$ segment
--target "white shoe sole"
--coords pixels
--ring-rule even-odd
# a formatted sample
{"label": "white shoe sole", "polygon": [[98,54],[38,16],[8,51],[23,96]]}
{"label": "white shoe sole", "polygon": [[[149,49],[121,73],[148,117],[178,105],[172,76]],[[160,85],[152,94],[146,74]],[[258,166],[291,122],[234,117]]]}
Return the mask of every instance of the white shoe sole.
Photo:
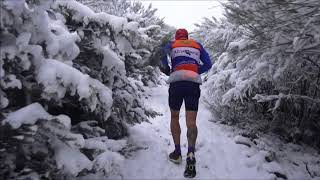
{"label": "white shoe sole", "polygon": [[176,160],[169,158],[170,161],[176,164],[180,164],[182,162],[182,158],[180,156],[178,160]]}

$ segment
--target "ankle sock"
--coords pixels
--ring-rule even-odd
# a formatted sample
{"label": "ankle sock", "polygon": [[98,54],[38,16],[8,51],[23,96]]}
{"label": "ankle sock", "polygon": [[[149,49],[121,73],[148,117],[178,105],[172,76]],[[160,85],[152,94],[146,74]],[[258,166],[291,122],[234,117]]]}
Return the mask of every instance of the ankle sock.
{"label": "ankle sock", "polygon": [[188,149],[188,153],[186,154],[188,154],[192,152],[194,155],[194,149],[196,149],[192,146],[189,146]]}
{"label": "ankle sock", "polygon": [[181,154],[181,149],[180,144],[176,144],[178,145],[175,145],[175,152],[179,154]]}

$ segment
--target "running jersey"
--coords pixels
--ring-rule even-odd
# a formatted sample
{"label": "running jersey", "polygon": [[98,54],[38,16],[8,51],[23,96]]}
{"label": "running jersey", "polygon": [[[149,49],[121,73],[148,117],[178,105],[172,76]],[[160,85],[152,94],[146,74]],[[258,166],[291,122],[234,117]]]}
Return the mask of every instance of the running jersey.
{"label": "running jersey", "polygon": [[192,39],[187,39],[185,40],[176,40],[167,44],[163,49],[162,65],[169,70],[169,65],[167,55],[170,55],[171,63],[171,71],[169,79],[169,83],[179,81],[190,81],[202,84],[201,76],[199,75],[209,70],[212,66],[210,58],[208,54],[202,46],[201,44]]}

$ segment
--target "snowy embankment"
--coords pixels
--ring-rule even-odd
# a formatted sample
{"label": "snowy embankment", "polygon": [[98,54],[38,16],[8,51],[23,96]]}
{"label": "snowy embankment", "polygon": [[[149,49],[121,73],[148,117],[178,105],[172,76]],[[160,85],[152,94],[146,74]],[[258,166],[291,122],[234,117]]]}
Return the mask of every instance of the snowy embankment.
{"label": "snowy embankment", "polygon": [[[52,122],[51,124],[38,122],[38,126],[34,125],[30,129],[41,129],[42,126],[64,138],[69,139],[68,146],[56,137],[52,143],[56,151],[55,158],[58,168],[75,175],[84,169],[92,171],[78,179],[99,179],[107,177],[111,179],[182,179],[185,161],[180,165],[173,164],[168,159],[168,155],[173,149],[173,145],[170,130],[170,111],[167,104],[168,88],[165,84],[161,86],[150,89],[150,97],[145,101],[146,105],[162,114],[150,120],[129,128],[129,137],[121,140],[112,140],[105,137],[96,137],[85,139],[79,134],[67,133],[71,126],[68,116],[53,116],[44,111],[43,107],[37,103],[32,104],[9,115],[4,121],[9,123],[15,128],[28,124],[32,125],[39,119]],[[307,179],[319,179],[320,165],[320,158],[316,151],[306,147],[292,144],[287,144],[272,136],[267,136],[251,139],[237,135],[238,131],[231,127],[213,123],[212,116],[201,101],[197,119],[199,132],[196,149],[197,167],[197,174],[196,179]],[[185,121],[185,113],[183,109],[180,116],[182,151],[184,161],[187,150],[187,145]],[[101,153],[92,160],[90,160],[78,150],[82,147],[88,149],[100,149]],[[57,129],[55,122],[61,122],[62,126]]]}
{"label": "snowy embankment", "polygon": [[[137,7],[129,2],[118,8],[126,7],[122,15],[117,16],[103,12],[96,12],[88,7],[74,0],[43,0],[39,1],[19,0],[1,0],[0,5],[0,150],[0,179],[70,179],[93,175],[104,179],[117,170],[117,166],[123,158],[119,152],[127,145],[125,140],[114,141],[127,135],[127,124],[132,124],[148,120],[148,116],[155,116],[154,112],[143,106],[143,98],[142,86],[156,84],[158,71],[151,67],[151,57],[163,32],[159,23],[151,8],[145,11],[142,6]],[[144,77],[132,82],[128,79],[139,76]]]}
{"label": "snowy embankment", "polygon": [[[316,152],[298,145],[286,144],[272,137],[262,137],[253,141],[247,138],[238,135],[233,128],[212,122],[212,116],[201,101],[197,119],[198,131],[199,131],[196,149],[197,169],[197,174],[196,179],[283,179],[315,179],[319,178],[320,167],[319,163],[320,159]],[[123,163],[122,172],[122,178],[127,179],[182,179],[185,165],[185,161],[187,149],[187,145],[185,119],[185,111],[183,110],[180,115],[182,153],[183,157],[183,162],[180,166],[169,162],[168,155],[174,148],[170,130],[170,111],[167,104],[168,92],[168,87],[165,85],[151,89],[151,97],[146,100],[147,105],[156,110],[163,115],[150,120],[150,123],[145,122],[135,126],[130,129],[128,142],[137,146],[139,150],[130,155]]]}

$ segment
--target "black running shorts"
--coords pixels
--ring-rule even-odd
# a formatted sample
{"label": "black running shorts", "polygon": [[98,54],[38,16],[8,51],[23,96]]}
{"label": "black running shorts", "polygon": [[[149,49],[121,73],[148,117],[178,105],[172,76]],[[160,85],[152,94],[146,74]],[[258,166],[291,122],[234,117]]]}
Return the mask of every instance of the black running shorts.
{"label": "black running shorts", "polygon": [[187,111],[197,111],[198,109],[200,93],[200,84],[198,83],[193,82],[189,81],[180,81],[176,82],[170,83],[169,92],[169,107],[173,110],[179,111],[184,100],[185,103],[185,107]]}

